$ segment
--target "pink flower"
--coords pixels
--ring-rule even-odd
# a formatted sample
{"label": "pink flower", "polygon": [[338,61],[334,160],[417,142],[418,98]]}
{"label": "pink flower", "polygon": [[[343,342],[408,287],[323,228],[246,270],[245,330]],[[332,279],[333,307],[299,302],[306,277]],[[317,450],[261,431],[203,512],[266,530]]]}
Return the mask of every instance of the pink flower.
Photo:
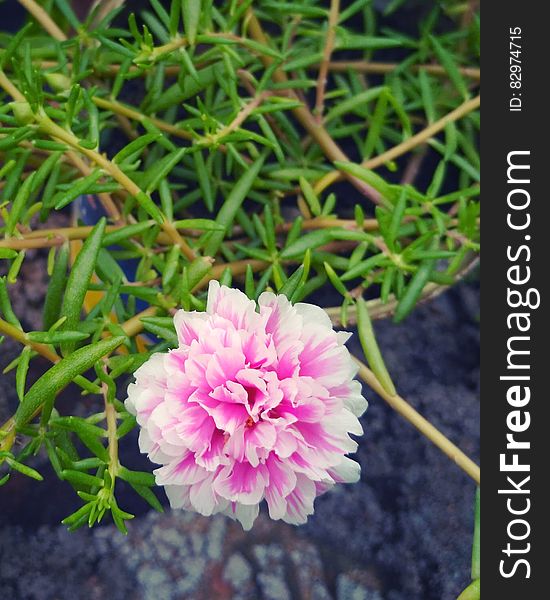
{"label": "pink flower", "polygon": [[357,369],[345,345],[351,334],[334,331],[327,315],[320,307],[305,303],[291,304],[286,297],[266,292],[259,297],[258,306],[241,292],[212,281],[209,288],[206,313],[178,311],[174,319],[180,347],[164,354],[155,354],[135,372],[136,382],[129,385],[126,405],[141,427],[139,440],[140,450],[161,467],[155,470],[156,484],[164,486],[172,507],[193,510],[204,515],[223,513],[239,520],[245,529],[250,529],[259,511],[259,503],[266,500],[270,516],[294,524],[304,523],[312,512],[315,498],[338,482],[357,482],[360,474],[360,465],[345,455],[356,451],[357,445],[348,435],[363,433],[358,418],[368,406],[354,377]]}

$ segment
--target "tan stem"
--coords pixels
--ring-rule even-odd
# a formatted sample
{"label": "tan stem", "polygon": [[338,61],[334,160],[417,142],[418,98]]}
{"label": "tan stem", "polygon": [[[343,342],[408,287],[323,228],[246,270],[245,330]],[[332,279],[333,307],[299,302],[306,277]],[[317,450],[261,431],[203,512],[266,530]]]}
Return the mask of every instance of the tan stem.
{"label": "tan stem", "polygon": [[361,165],[367,168],[374,168],[394,159],[403,154],[409,151],[426,141],[445,128],[446,125],[460,119],[480,107],[480,95],[467,101],[425,129],[386,152],[372,159],[363,162]]}
{"label": "tan stem", "polygon": [[249,264],[252,269],[255,272],[259,271],[268,267],[270,263],[265,261],[253,259],[244,259],[246,260],[241,260],[231,263],[215,265],[212,269],[207,278],[203,279],[196,289],[199,289],[206,286],[209,281],[213,279],[219,279],[225,270],[225,269],[229,267],[233,276],[240,276],[245,274]]}
{"label": "tan stem", "polygon": [[42,248],[48,248],[60,246],[65,242],[65,238],[59,237],[54,237],[47,239],[36,238],[34,239],[18,239],[12,238],[4,240],[0,240],[0,248],[6,248],[14,250],[22,250]]}
{"label": "tan stem", "polygon": [[[78,139],[72,132],[68,131],[52,121],[42,110],[33,116],[41,130],[46,133],[54,140],[64,142],[72,148],[87,157],[100,167],[124,188],[131,196],[135,197],[144,193],[138,185],[130,178],[113,162],[95,150],[82,147]],[[180,235],[171,222],[163,218],[161,226],[165,233],[169,236],[173,243],[181,248],[183,254],[190,260],[194,260],[195,256],[194,252]],[[15,98],[22,95],[1,70],[0,73],[0,87],[2,87]]]}
{"label": "tan stem", "polygon": [[[15,430],[15,421],[13,417],[12,417],[0,427],[0,452],[9,452],[11,449],[15,440],[16,431]],[[4,459],[0,457],[0,465]]]}
{"label": "tan stem", "polygon": [[[103,207],[107,213],[115,223],[120,224],[123,222],[120,212],[118,208],[110,195],[106,193],[99,193],[98,197]],[[84,176],[88,176],[92,171],[91,167],[76,153],[69,150],[66,154],[69,160]]]}
{"label": "tan stem", "polygon": [[[42,239],[46,240],[54,236],[62,237],[64,239],[71,240],[86,239],[94,228],[91,226],[77,226],[72,227],[49,229],[40,229],[23,234],[23,239],[27,240],[38,239]],[[119,230],[122,226],[106,226],[106,232],[108,233]]]}
{"label": "tan stem", "polygon": [[215,139],[220,140],[231,133],[238,129],[250,115],[265,99],[271,95],[271,92],[264,91],[251,100],[249,103],[242,108],[231,122],[214,135]]}
{"label": "tan stem", "polygon": [[192,140],[193,136],[188,132],[174,125],[161,120],[154,117],[146,116],[134,108],[116,101],[102,98],[94,96],[92,100],[99,107],[112,112],[129,118],[138,122],[142,122],[146,120],[150,121],[157,128],[176,137],[188,140]]}
{"label": "tan stem", "polygon": [[[330,71],[337,72],[344,72],[349,70],[366,73],[377,74],[385,74],[390,73],[400,67],[400,63],[387,63],[356,60],[358,61],[331,61],[328,66]],[[418,65],[413,65],[409,68],[415,72],[423,70],[430,74],[440,76],[447,76],[447,71],[441,65],[422,64]],[[464,67],[459,69],[460,73],[464,76],[479,81],[480,79],[480,69],[471,67]],[[320,68],[320,65],[314,65],[310,68]]]}
{"label": "tan stem", "polygon": [[[385,304],[378,298],[367,301],[367,305],[371,319],[382,319],[393,315],[397,306],[398,302],[393,293]],[[423,303],[435,298],[447,290],[449,286],[433,283],[428,283],[424,289],[418,303],[419,304]],[[331,319],[332,323],[337,327],[344,326],[341,320],[341,306],[327,307],[325,310]],[[356,308],[354,304],[348,308],[348,312],[345,327],[357,324]]]}
{"label": "tan stem", "polygon": [[141,318],[154,316],[157,314],[158,308],[154,306],[151,306],[131,318],[124,323],[121,326],[125,333],[129,337],[133,337],[143,331],[143,323],[141,322]]}
{"label": "tan stem", "polygon": [[[188,42],[186,37],[178,37],[163,45],[154,48],[148,57],[151,62],[156,61],[159,57],[172,52],[175,50],[188,46]],[[248,43],[246,39],[237,35],[225,32],[209,32],[207,37],[230,40],[230,41],[246,47]]]}
{"label": "tan stem", "polygon": [[93,4],[99,6],[97,11],[92,22],[92,28],[95,28],[103,19],[106,16],[113,10],[117,8],[123,4],[126,0],[98,0]]}
{"label": "tan stem", "polygon": [[63,32],[51,18],[45,10],[33,0],[18,0],[21,5],[31,14],[52,37],[59,41],[65,41],[67,38]]}
{"label": "tan stem", "polygon": [[[348,158],[338,145],[305,105],[301,105],[291,110],[302,125],[319,145],[327,157],[333,162],[338,161],[349,162]],[[250,7],[247,12],[247,22],[251,36],[257,41],[265,45],[269,45],[269,41],[253,11]],[[346,173],[346,178],[363,194],[369,196],[375,203],[380,203],[380,194],[372,186]],[[273,72],[273,78],[276,82],[283,83],[288,81],[287,75],[280,67]],[[274,58],[262,54],[261,59],[266,67],[271,67]],[[287,92],[288,96],[300,102],[299,96],[290,88]]]}
{"label": "tan stem", "polygon": [[36,352],[54,363],[58,362],[60,358],[49,346],[44,344],[33,342],[29,340],[24,332],[4,320],[0,319],[0,334],[8,336],[24,345],[29,347]]}
{"label": "tan stem", "polygon": [[324,109],[325,92],[326,88],[330,59],[334,48],[336,35],[336,29],[338,22],[340,7],[340,0],[331,0],[325,45],[323,53],[323,57],[319,67],[319,71],[316,92],[316,103],[314,112],[317,118],[318,122],[322,122],[322,117]]}
{"label": "tan stem", "polygon": [[27,102],[24,96],[11,81],[5,74],[0,67],[0,85],[15,101],[20,102]]}
{"label": "tan stem", "polygon": [[[40,239],[45,241],[55,237],[69,240],[86,239],[92,231],[93,226],[76,226],[72,227],[47,229],[40,229],[22,234],[22,240],[29,240]],[[337,219],[325,217],[319,217],[302,221],[302,230],[306,231],[313,230],[336,227],[341,227],[345,229],[357,230],[358,228],[355,220],[345,219]],[[363,223],[363,231],[378,231],[378,223],[376,219],[365,219]],[[286,233],[291,229],[293,224],[291,222],[276,225],[276,233]],[[165,244],[169,242],[169,238],[160,233],[157,239],[160,243]],[[123,227],[114,225],[106,227],[106,233],[117,231]],[[233,231],[233,234],[242,234],[242,227],[236,226]],[[7,240],[5,241],[0,241],[0,247],[11,247]],[[409,218],[404,221],[414,220],[414,215]]]}
{"label": "tan stem", "polygon": [[116,476],[119,466],[118,453],[117,421],[117,414],[114,405],[105,399],[105,410],[107,426],[108,447],[109,457],[109,471],[113,481]]}
{"label": "tan stem", "polygon": [[[328,62],[328,72],[345,72],[349,70],[361,73],[382,74],[390,73],[401,67],[400,63],[387,63],[383,62],[358,60],[354,61],[337,60]],[[419,64],[408,67],[414,72],[423,70],[432,75],[443,77],[447,76],[447,71],[441,65],[431,64]],[[113,77],[117,75],[121,67],[118,63],[93,67],[97,75]],[[473,67],[460,67],[459,72],[465,77],[476,81],[480,81],[480,69]],[[179,74],[182,67],[179,65],[168,65],[164,68],[166,76],[175,76]],[[39,61],[40,66],[45,69],[58,67],[59,62],[51,60]],[[311,70],[319,70],[321,67],[321,63],[311,65],[307,68]],[[129,68],[129,73],[135,73],[141,70],[137,67],[133,66]],[[72,69],[72,63],[66,63],[67,69]],[[201,66],[209,64],[206,62],[198,65]]]}
{"label": "tan stem", "polygon": [[[176,137],[190,141],[194,141],[194,136],[190,133],[182,128],[152,116],[145,115],[135,108],[117,101],[94,96],[91,100],[99,107],[108,110],[114,114],[134,120],[139,123],[147,120],[161,131]],[[227,147],[222,143],[218,149],[223,152],[227,152]],[[242,155],[243,160],[250,163],[250,159],[246,156]]]}
{"label": "tan stem", "polygon": [[[436,134],[445,128],[448,123],[453,122],[465,116],[480,106],[480,95],[465,102],[455,109],[434,123],[418,133],[380,155],[365,161],[361,164],[364,168],[373,169],[382,165],[410,151],[428,140]],[[332,171],[324,176],[315,183],[314,190],[319,193],[335,182],[342,178],[342,174],[338,171]]]}
{"label": "tan stem", "polygon": [[[398,301],[392,293],[387,302],[383,303],[380,298],[372,299],[366,302],[369,314],[372,319],[382,319],[393,315],[398,304]],[[341,307],[329,307],[325,309],[333,324],[337,327],[349,326],[357,323],[356,305],[352,305],[348,309],[347,319],[345,324],[342,323],[341,316]],[[450,285],[444,285],[431,282],[426,285],[417,304],[421,304],[429,301],[435,298],[450,288]],[[466,258],[460,270],[455,276],[455,284],[461,280],[469,273],[473,271],[479,263],[479,257],[473,253]]]}
{"label": "tan stem", "polygon": [[[356,220],[346,219],[341,219],[325,217],[316,217],[318,218],[306,219],[302,222],[301,230],[315,230],[336,227],[340,227],[351,230],[362,230],[358,226]],[[377,231],[379,227],[378,221],[375,219],[364,219],[362,229],[365,231]],[[292,227],[294,223],[285,223],[276,226],[275,230],[278,233],[288,232]]]}
{"label": "tan stem", "polygon": [[366,383],[395,410],[406,419],[435,445],[450,458],[469,476],[479,485],[480,483],[480,467],[474,462],[434,426],[399,395],[392,395],[387,392],[380,383],[372,371],[363,363],[357,359],[355,359],[359,367],[359,377]]}
{"label": "tan stem", "polygon": [[[74,227],[48,229],[40,229],[23,234],[23,239],[33,239],[42,238],[47,239],[56,236],[69,240],[87,239],[93,228],[92,226],[76,226]],[[123,226],[121,225],[110,225],[106,227],[106,234],[120,230]],[[148,223],[152,225],[155,222],[151,220],[149,221],[144,221],[144,223]]]}
{"label": "tan stem", "polygon": [[[117,165],[95,150],[86,148],[80,146],[77,138],[44,115],[39,118],[41,127],[53,138],[63,141],[86,156],[105,171],[127,191],[131,196],[136,197],[143,192],[140,187],[117,166]],[[194,260],[195,256],[193,251],[189,246],[181,237],[170,221],[163,219],[162,227],[173,243],[181,248],[183,254],[190,260]]]}
{"label": "tan stem", "polygon": [[[107,427],[108,450],[109,456],[109,472],[113,486],[120,467],[118,449],[117,422],[117,413],[114,405],[109,401],[108,394],[108,386],[106,382],[102,382],[102,391],[104,399],[105,414]],[[107,374],[107,359],[104,359],[102,367],[103,371]]]}

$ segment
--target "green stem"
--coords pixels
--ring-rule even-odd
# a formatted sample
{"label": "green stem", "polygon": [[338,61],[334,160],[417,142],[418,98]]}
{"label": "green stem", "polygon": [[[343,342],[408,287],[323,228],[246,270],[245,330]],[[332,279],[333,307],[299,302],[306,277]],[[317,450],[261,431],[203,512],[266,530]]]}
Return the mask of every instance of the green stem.
{"label": "green stem", "polygon": [[481,580],[477,579],[470,584],[459,596],[456,600],[480,600],[480,581]]}
{"label": "green stem", "polygon": [[107,432],[109,459],[109,472],[114,487],[114,483],[120,467],[118,452],[117,419],[117,415],[115,407],[108,399],[108,385],[103,381],[102,388],[104,399],[105,412],[107,427]]}
{"label": "green stem", "polygon": [[[11,449],[15,440],[15,420],[12,416],[6,423],[4,423],[0,429],[0,452],[9,452]],[[5,460],[0,456],[0,465]]]}
{"label": "green stem", "polygon": [[480,489],[477,487],[476,494],[474,516],[474,531],[472,549],[472,557],[471,576],[472,580],[478,580],[480,577]]}
{"label": "green stem", "polygon": [[379,381],[387,393],[392,396],[396,396],[396,390],[388,371],[379,348],[373,328],[368,309],[364,299],[359,297],[356,304],[359,336],[363,351],[371,368]]}

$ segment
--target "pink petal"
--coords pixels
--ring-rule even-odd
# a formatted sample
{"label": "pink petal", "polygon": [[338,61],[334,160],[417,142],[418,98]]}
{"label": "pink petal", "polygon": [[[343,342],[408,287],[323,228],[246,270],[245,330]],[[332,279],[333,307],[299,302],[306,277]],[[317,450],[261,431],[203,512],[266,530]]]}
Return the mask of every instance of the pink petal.
{"label": "pink petal", "polygon": [[211,280],[209,286],[207,305],[207,313],[216,315],[224,318],[231,322],[236,329],[246,329],[255,321],[254,316],[257,314],[255,310],[255,303],[238,290],[232,289],[225,286],[220,286],[217,281]]}
{"label": "pink petal", "polygon": [[201,452],[208,448],[213,433],[215,429],[215,423],[205,410],[199,406],[191,404],[186,407],[182,414],[182,419],[176,426],[176,431],[186,446],[195,452]]}
{"label": "pink petal", "polygon": [[195,455],[196,463],[209,471],[214,471],[221,464],[227,464],[228,462],[227,458],[224,452],[225,439],[224,434],[220,430],[216,429],[211,438],[209,446],[202,452]]}
{"label": "pink petal", "polygon": [[246,421],[249,417],[249,414],[246,407],[241,404],[222,402],[210,408],[206,408],[206,410],[213,420],[217,428],[223,430],[229,435],[234,435],[238,427],[243,426]]}
{"label": "pink petal", "polygon": [[297,450],[298,446],[298,442],[296,436],[290,431],[281,430],[277,432],[277,439],[274,448],[275,453],[279,458],[284,459],[289,457]]}
{"label": "pink petal", "polygon": [[283,518],[285,522],[296,525],[303,524],[307,521],[307,516],[313,514],[314,510],[313,506],[316,495],[316,491],[315,484],[303,474],[298,474],[295,488],[286,498],[287,510]]}
{"label": "pink petal", "polygon": [[254,469],[250,464],[236,462],[232,467],[228,466],[222,468],[214,483],[215,491],[220,495],[228,500],[248,505],[258,504],[263,497],[264,491],[269,479],[269,473],[264,465],[260,465]]}
{"label": "pink petal", "polygon": [[193,454],[189,452],[182,460],[175,461],[157,469],[154,472],[157,485],[190,485],[199,482],[208,477],[209,473],[203,468],[197,465]]}
{"label": "pink petal", "polygon": [[268,506],[270,517],[273,519],[281,519],[285,515],[287,506],[286,500],[286,496],[295,488],[297,481],[296,475],[284,462],[272,455],[266,460],[266,465],[269,471],[269,485],[266,489],[265,495]]}
{"label": "pink petal", "polygon": [[236,375],[245,365],[245,359],[243,353],[233,348],[224,348],[211,357],[208,363],[205,374],[206,380],[209,386],[213,389],[224,384],[230,380],[234,380]]}
{"label": "pink petal", "polygon": [[166,485],[164,488],[170,504],[171,508],[176,509],[183,509],[187,510],[192,509],[192,506],[189,497],[190,486],[172,485]]}
{"label": "pink petal", "polygon": [[194,312],[189,312],[182,310],[176,312],[174,319],[174,323],[180,346],[188,346],[195,340],[199,339],[207,329],[207,316],[205,313],[193,311]]}
{"label": "pink petal", "polygon": [[278,360],[277,373],[281,379],[293,376],[299,367],[299,354],[303,348],[300,339],[303,320],[285,296],[276,296],[269,292],[265,292],[260,295],[258,302],[261,314],[268,317],[265,329],[267,333],[271,334],[277,352]]}
{"label": "pink petal", "polygon": [[218,502],[219,498],[215,492],[213,486],[213,481],[215,477],[215,474],[211,474],[210,476],[195,484],[190,486],[189,497],[192,507],[199,513],[205,516],[209,516],[223,509],[228,504],[224,499],[220,499],[222,503]]}
{"label": "pink petal", "polygon": [[267,454],[273,448],[276,441],[277,434],[274,426],[267,422],[259,422],[245,429],[244,434],[245,456],[249,463],[254,467],[258,466],[259,460],[258,450],[260,450],[262,456]]}

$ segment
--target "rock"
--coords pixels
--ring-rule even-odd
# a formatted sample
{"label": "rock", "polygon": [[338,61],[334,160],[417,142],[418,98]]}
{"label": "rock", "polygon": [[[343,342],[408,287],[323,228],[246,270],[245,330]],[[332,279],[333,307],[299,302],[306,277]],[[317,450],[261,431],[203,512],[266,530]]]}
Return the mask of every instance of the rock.
{"label": "rock", "polygon": [[383,598],[378,591],[370,591],[360,583],[359,583],[347,574],[343,574],[337,577],[337,600],[383,600]]}
{"label": "rock", "polygon": [[243,557],[240,553],[235,553],[230,556],[223,572],[224,579],[230,583],[235,590],[239,590],[251,580],[253,575],[252,569],[248,562]]}

